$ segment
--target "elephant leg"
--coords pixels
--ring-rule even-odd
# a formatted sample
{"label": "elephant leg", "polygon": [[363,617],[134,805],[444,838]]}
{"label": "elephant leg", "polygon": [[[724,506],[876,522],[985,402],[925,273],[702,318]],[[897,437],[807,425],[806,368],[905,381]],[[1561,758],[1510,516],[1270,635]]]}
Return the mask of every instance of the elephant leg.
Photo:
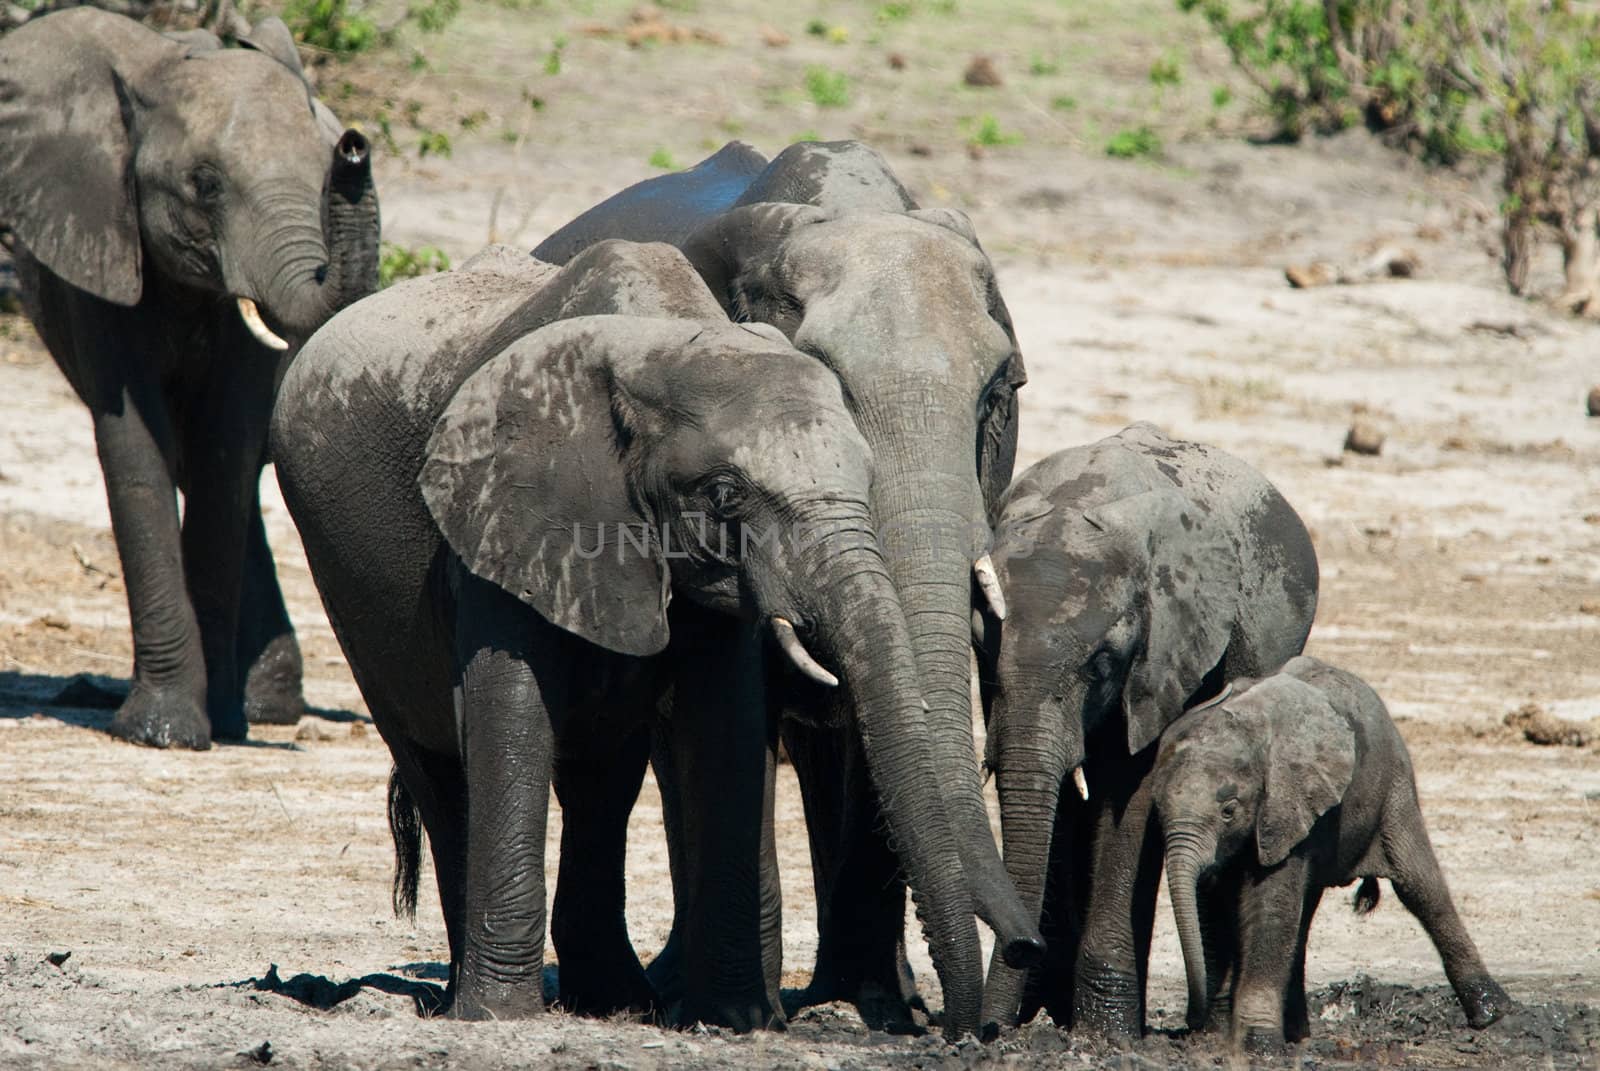
{"label": "elephant leg", "polygon": [[790,1014],[808,1006],[840,1000],[852,1002],[870,1028],[896,1032],[920,1029],[914,1010],[926,1015],[904,952],[905,889],[898,860],[885,839],[877,803],[859,743],[853,731],[819,727],[787,719],[782,728],[785,745],[800,784],[811,850],[818,919],[818,951],[811,982],[806,989],[784,995]]}
{"label": "elephant leg", "polygon": [[1240,875],[1236,872],[1223,875],[1201,897],[1201,935],[1206,964],[1208,994],[1210,999],[1205,1031],[1225,1034],[1230,1024],[1239,943]]}
{"label": "elephant leg", "polygon": [[241,605],[252,519],[259,519],[258,486],[265,434],[261,415],[253,411],[256,405],[271,405],[249,374],[218,376],[188,404],[191,411],[182,431],[184,508],[181,534],[185,575],[200,634],[207,679],[207,709],[214,739],[243,740],[248,732],[243,703],[243,682],[238,661]]}
{"label": "elephant leg", "polygon": [[682,921],[681,954],[683,995],[678,1017],[684,1023],[703,1022],[743,1030],[781,1027],[783,1020],[774,974],[763,964],[762,821],[766,809],[769,751],[773,742],[763,697],[762,638],[750,624],[687,606],[681,613],[693,620],[673,624],[675,634],[688,637],[675,646],[669,780],[681,809],[683,895],[677,910]]}
{"label": "elephant leg", "polygon": [[456,612],[457,713],[468,791],[461,961],[451,1014],[460,1019],[504,1019],[528,1017],[543,1010],[542,978],[546,920],[544,854],[549,790],[554,755],[551,711],[565,706],[562,652],[543,651],[538,675],[534,668],[535,652],[527,610],[504,592],[474,577],[457,575],[452,581],[458,592]]}
{"label": "elephant leg", "polygon": [[1305,965],[1310,927],[1324,892],[1322,886],[1313,886],[1307,892],[1302,910],[1300,926],[1294,953],[1292,968],[1284,998],[1283,1030],[1285,1039],[1292,1043],[1304,1040],[1310,1036],[1309,1015],[1305,987]]}
{"label": "elephant leg", "polygon": [[574,1013],[603,1017],[621,1010],[654,1015],[660,1004],[628,937],[625,912],[625,861],[628,820],[640,790],[649,755],[650,731],[642,719],[636,729],[618,739],[606,732],[591,734],[592,726],[572,726],[563,736],[555,766],[555,791],[562,808],[561,860],[551,920],[551,935],[560,964],[559,979],[561,1006]]}
{"label": "elephant leg", "polygon": [[[448,985],[442,1004],[430,1011],[439,1015],[448,1012],[453,1006],[462,959],[467,855],[467,785],[460,761],[456,756],[438,755],[402,740],[391,748],[402,781],[420,813],[434,865],[434,870],[446,931],[449,953]],[[379,717],[379,711],[373,713],[381,725],[393,723],[388,719]]]}
{"label": "elephant leg", "polygon": [[1240,943],[1237,980],[1232,1011],[1232,1038],[1252,1054],[1273,1054],[1284,1045],[1285,998],[1294,969],[1294,951],[1298,945],[1307,897],[1307,865],[1303,857],[1292,855],[1282,865],[1246,877],[1241,892]]}
{"label": "elephant leg", "polygon": [[1434,945],[1471,1026],[1479,1029],[1493,1023],[1512,1007],[1512,1000],[1490,975],[1457,912],[1430,842],[1415,795],[1408,792],[1404,799],[1394,803],[1384,821],[1383,848],[1390,870],[1390,881],[1403,905],[1420,921]]}
{"label": "elephant leg", "polygon": [[1133,756],[1121,757],[1104,764],[1105,770],[1088,771],[1088,783],[1111,785],[1096,807],[1088,872],[1093,875],[1074,979],[1073,1025],[1110,1037],[1137,1037],[1143,1034],[1148,958],[1162,857],[1159,832],[1153,819],[1149,777],[1155,750],[1153,746]]}
{"label": "elephant leg", "polygon": [[1039,930],[1048,947],[1043,963],[1028,973],[1028,983],[1024,990],[1020,1021],[1029,1021],[1043,1008],[1061,1028],[1072,1026],[1074,981],[1089,896],[1095,809],[1081,801],[1074,791],[1064,791],[1059,795],[1058,812],[1050,850],[1049,868]]}
{"label": "elephant leg", "polygon": [[302,688],[303,668],[301,654],[283,599],[261,515],[258,492],[250,508],[235,670],[243,685],[243,702],[247,722],[254,724],[295,724],[305,711]]}
{"label": "elephant leg", "polygon": [[123,571],[133,635],[134,671],[133,687],[111,723],[112,734],[146,746],[209,748],[213,727],[207,715],[207,675],[199,627],[185,580],[173,473],[176,446],[166,407],[155,384],[132,378],[123,385],[119,405],[95,410],[94,429],[115,539]]}

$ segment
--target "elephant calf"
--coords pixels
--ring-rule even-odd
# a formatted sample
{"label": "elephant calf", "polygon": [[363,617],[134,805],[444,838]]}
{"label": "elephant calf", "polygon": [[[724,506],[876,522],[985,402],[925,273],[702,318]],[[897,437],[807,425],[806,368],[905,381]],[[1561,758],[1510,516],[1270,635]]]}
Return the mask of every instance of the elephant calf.
{"label": "elephant calf", "polygon": [[1235,681],[1231,693],[1185,715],[1163,735],[1153,776],[1153,795],[1165,832],[1169,886],[1187,970],[1190,1028],[1226,1021],[1234,1038],[1249,1046],[1271,1048],[1309,1035],[1304,988],[1305,941],[1324,889],[1363,878],[1354,903],[1358,912],[1371,911],[1379,901],[1378,877],[1388,877],[1405,907],[1424,925],[1472,1026],[1487,1027],[1511,1006],[1507,993],[1490,977],[1452,902],[1424,825],[1408,750],[1380,698],[1360,678],[1312,658],[1298,656],[1271,678]]}
{"label": "elephant calf", "polygon": [[[1315,613],[1318,572],[1310,537],[1294,510],[1258,472],[1222,451],[1168,437],[1150,424],[1136,424],[1105,440],[1060,452],[1034,465],[1012,484],[1001,503],[994,562],[1010,612],[1003,625],[992,613],[979,619],[983,696],[989,722],[987,763],[997,776],[1007,870],[1032,911],[1043,909],[1049,954],[1031,978],[995,960],[985,995],[985,1020],[1009,1025],[1045,1006],[1058,1021],[1111,1034],[1137,1035],[1142,1029],[1146,962],[1160,863],[1159,845],[1148,830],[1148,773],[1159,733],[1189,706],[1215,694],[1229,677],[1270,672],[1302,649]],[[1078,791],[1061,793],[1070,771]]]}

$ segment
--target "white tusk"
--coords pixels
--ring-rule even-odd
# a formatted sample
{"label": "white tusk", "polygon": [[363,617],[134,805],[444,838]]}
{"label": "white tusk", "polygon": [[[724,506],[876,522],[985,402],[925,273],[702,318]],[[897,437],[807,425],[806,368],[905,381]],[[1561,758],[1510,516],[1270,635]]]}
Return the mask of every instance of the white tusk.
{"label": "white tusk", "polygon": [[1074,768],[1072,772],[1073,781],[1082,800],[1088,801],[1089,797],[1089,792],[1082,766],[1081,765]]}
{"label": "white tusk", "polygon": [[277,351],[285,351],[289,349],[289,343],[273,332],[264,322],[254,301],[240,296],[237,300],[238,311],[244,323],[256,340],[268,348]]}
{"label": "white tusk", "polygon": [[989,554],[984,554],[974,562],[973,569],[980,589],[989,608],[996,618],[1003,621],[1008,613],[1003,592]]}
{"label": "white tusk", "polygon": [[811,679],[828,687],[836,687],[839,683],[838,678],[817,663],[804,646],[797,635],[792,624],[783,617],[774,615],[771,619],[773,632],[782,650],[799,671]]}

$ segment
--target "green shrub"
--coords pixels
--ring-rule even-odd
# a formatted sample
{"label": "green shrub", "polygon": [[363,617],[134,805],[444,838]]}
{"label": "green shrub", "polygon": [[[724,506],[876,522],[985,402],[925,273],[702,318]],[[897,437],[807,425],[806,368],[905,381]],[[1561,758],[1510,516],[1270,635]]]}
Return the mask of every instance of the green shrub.
{"label": "green shrub", "polygon": [[354,54],[368,50],[379,42],[380,34],[376,23],[366,14],[349,10],[348,0],[287,0],[282,17],[296,39],[306,45],[342,55]]}
{"label": "green shrub", "polygon": [[1148,125],[1141,126],[1121,130],[1114,134],[1107,143],[1105,151],[1109,156],[1128,159],[1158,154],[1161,150],[1161,142],[1156,132]]}
{"label": "green shrub", "polygon": [[1019,143],[1023,140],[1021,134],[1003,131],[995,115],[984,114],[978,117],[969,140],[970,145],[985,147],[995,147]]}
{"label": "green shrub", "polygon": [[419,158],[431,155],[448,158],[452,155],[452,146],[449,136],[442,131],[434,130],[422,130],[419,138],[418,151]]}
{"label": "green shrub", "polygon": [[805,74],[805,83],[808,96],[817,106],[826,108],[845,106],[849,101],[849,81],[847,75],[819,65],[814,65],[807,68]]}
{"label": "green shrub", "polygon": [[650,166],[669,171],[678,170],[679,166],[670,152],[664,148],[656,148],[647,159]]}
{"label": "green shrub", "polygon": [[389,242],[382,242],[380,252],[379,275],[379,287],[387,287],[400,280],[437,272],[449,271],[451,265],[448,257],[444,252],[433,246],[423,246],[412,248]]}

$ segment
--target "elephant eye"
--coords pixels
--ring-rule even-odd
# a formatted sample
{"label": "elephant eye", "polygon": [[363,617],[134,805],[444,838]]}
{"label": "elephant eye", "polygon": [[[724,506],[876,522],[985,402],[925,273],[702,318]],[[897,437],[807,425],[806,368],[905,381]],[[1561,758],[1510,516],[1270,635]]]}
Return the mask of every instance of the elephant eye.
{"label": "elephant eye", "polygon": [[1237,800],[1231,799],[1221,804],[1220,810],[1222,818],[1225,823],[1232,823],[1236,818],[1238,813],[1239,805]]}
{"label": "elephant eye", "polygon": [[719,475],[707,480],[702,486],[702,492],[716,516],[726,518],[739,509],[744,497],[742,489],[735,479],[726,475]]}
{"label": "elephant eye", "polygon": [[197,199],[206,203],[214,202],[220,197],[222,190],[222,178],[215,168],[203,163],[192,170],[189,177],[190,184]]}

